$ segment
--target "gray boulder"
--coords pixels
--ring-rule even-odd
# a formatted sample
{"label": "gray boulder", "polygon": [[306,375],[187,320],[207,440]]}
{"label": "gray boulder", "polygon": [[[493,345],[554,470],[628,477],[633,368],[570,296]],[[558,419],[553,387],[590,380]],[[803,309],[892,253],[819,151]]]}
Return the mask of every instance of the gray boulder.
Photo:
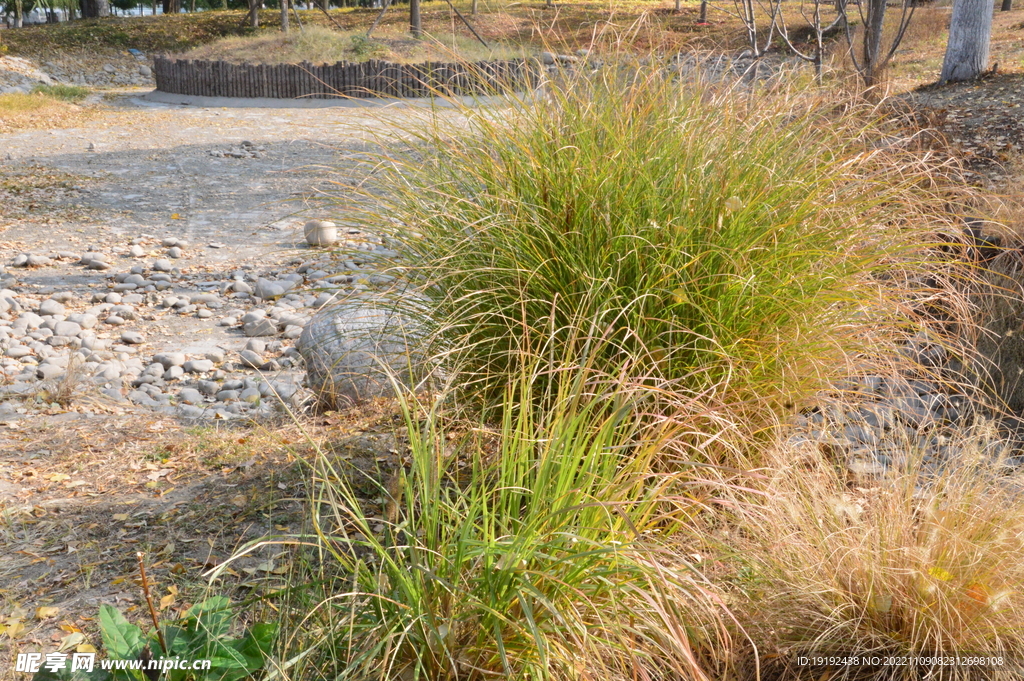
{"label": "gray boulder", "polygon": [[394,395],[392,380],[408,387],[416,386],[426,374],[423,350],[423,333],[419,326],[386,305],[357,300],[320,309],[305,327],[298,341],[298,348],[306,363],[308,385],[325,407],[351,405],[374,397]]}

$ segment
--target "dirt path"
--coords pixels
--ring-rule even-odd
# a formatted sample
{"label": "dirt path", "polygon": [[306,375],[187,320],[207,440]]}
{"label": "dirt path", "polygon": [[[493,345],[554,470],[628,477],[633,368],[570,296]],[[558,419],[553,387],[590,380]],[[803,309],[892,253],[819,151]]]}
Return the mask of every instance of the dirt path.
{"label": "dirt path", "polygon": [[[301,277],[289,297],[269,302],[248,293],[259,279],[294,275],[301,263],[313,263],[341,294],[360,285],[342,261],[304,245],[301,225],[309,216],[344,216],[341,207],[325,208],[324,198],[336,182],[359,181],[357,162],[370,148],[363,127],[379,127],[403,114],[357,109],[200,109],[147,104],[122,97],[97,105],[105,110],[88,129],[30,130],[0,136],[0,262],[8,264],[0,282],[17,307],[0,315],[0,348],[6,352],[0,396],[0,679],[12,678],[15,652],[53,650],[67,633],[81,628],[97,643],[94,620],[99,603],[114,603],[134,619],[142,616],[134,572],[135,550],[147,551],[159,590],[178,584],[184,593],[202,582],[200,574],[242,542],[273,532],[296,531],[302,522],[306,471],[296,462],[308,457],[310,442],[266,394],[251,403],[210,394],[199,405],[181,402],[182,387],[202,384],[297,385],[303,375],[286,336],[248,338],[236,316],[257,309],[304,319],[314,312],[323,282]],[[52,299],[63,301],[62,320],[98,316],[91,364],[66,404],[52,402],[53,382],[32,377],[66,348],[21,333],[15,320]],[[350,457],[373,469],[393,455],[394,444],[371,411],[342,416],[306,417],[301,428],[318,440],[323,433],[350,432]],[[234,588],[271,589],[286,577],[281,569],[264,569],[271,558],[287,566],[286,551],[266,549],[237,564],[227,578]],[[137,385],[156,355],[172,351],[193,359],[213,357],[216,366],[208,372],[156,378],[156,383]],[[255,340],[268,363],[260,372],[237,361],[238,352]],[[106,253],[107,269],[89,269],[78,262],[86,253]],[[23,253],[48,257],[40,267],[18,268],[9,264]],[[124,368],[112,381],[92,375],[109,363]],[[174,265],[165,282],[154,278],[160,258]],[[179,258],[171,258],[165,239],[184,241]],[[123,287],[133,267],[144,280],[136,289]],[[192,298],[188,306],[165,306],[168,295]],[[56,617],[35,618],[39,606],[57,607]],[[145,340],[137,345],[123,340],[125,331],[138,332]],[[103,318],[123,313],[124,325],[110,327]],[[11,347],[33,350],[26,358],[11,357]],[[183,595],[165,614],[188,604]],[[370,235],[352,234],[357,246]]]}

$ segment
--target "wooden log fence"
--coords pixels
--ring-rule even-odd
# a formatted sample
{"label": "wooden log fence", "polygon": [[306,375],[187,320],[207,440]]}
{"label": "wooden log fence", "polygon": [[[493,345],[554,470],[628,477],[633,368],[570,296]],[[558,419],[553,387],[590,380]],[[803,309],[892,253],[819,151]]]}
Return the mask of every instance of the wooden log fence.
{"label": "wooden log fence", "polygon": [[153,63],[157,90],[168,93],[198,96],[222,96],[252,98],[301,98],[328,99],[340,97],[403,97],[479,95],[528,90],[537,87],[539,76],[537,64],[525,59],[493,62],[399,64],[376,60],[358,63],[341,62],[329,65],[314,65],[310,63],[269,65],[181,59],[157,57]]}

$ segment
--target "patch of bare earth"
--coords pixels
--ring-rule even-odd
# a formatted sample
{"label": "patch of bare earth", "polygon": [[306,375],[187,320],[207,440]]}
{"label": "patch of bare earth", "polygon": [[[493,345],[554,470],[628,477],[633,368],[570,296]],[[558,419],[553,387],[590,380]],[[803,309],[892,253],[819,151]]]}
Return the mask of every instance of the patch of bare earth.
{"label": "patch of bare earth", "polygon": [[[293,420],[285,416],[278,425],[234,424],[184,428],[176,420],[163,418],[137,419],[130,424],[112,419],[83,422],[60,413],[19,429],[0,444],[0,486],[19,500],[0,511],[0,619],[7,633],[0,637],[0,679],[14,678],[14,659],[19,652],[53,652],[69,633],[81,632],[99,648],[96,614],[101,603],[114,605],[147,630],[149,619],[137,567],[137,552],[144,552],[153,596],[164,600],[161,617],[169,620],[212,591],[237,601],[270,595],[287,586],[298,541],[309,536],[307,501],[311,474],[308,464],[318,450],[333,458],[369,496],[399,463],[401,454],[394,433],[399,418],[394,403],[382,401],[343,413],[331,412]],[[233,562],[212,584],[205,574],[248,542],[274,535],[278,540]]]}

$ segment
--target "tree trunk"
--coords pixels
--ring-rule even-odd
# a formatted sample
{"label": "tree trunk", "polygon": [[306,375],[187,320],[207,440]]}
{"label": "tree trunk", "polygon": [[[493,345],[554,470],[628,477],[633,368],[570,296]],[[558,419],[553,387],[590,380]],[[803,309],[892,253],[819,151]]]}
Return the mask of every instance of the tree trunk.
{"label": "tree trunk", "polygon": [[14,26],[16,28],[23,28],[23,10],[21,0],[14,0],[14,7],[15,11]]}
{"label": "tree trunk", "polygon": [[164,14],[176,14],[180,12],[181,8],[181,0],[162,0],[162,8]]}
{"label": "tree trunk", "polygon": [[863,43],[864,76],[865,84],[869,87],[876,85],[880,76],[882,56],[881,49],[886,8],[886,0],[868,0],[867,13]]}
{"label": "tree trunk", "polygon": [[281,31],[284,33],[288,33],[290,27],[289,24],[289,4],[288,0],[280,0],[281,4]]}
{"label": "tree trunk", "polygon": [[478,0],[472,0],[471,11],[471,15],[476,16],[478,11]]}
{"label": "tree trunk", "polygon": [[422,37],[422,25],[420,11],[420,0],[410,0],[410,31],[413,37],[418,39]]}
{"label": "tree trunk", "polygon": [[255,28],[259,28],[259,18],[258,11],[262,0],[248,0],[249,10],[247,17],[250,27]]}
{"label": "tree trunk", "polygon": [[91,18],[106,17],[110,16],[110,9],[109,0],[82,0],[81,6],[83,18]]}
{"label": "tree trunk", "polygon": [[1001,11],[1012,11],[1012,0],[1003,0],[1001,6]]}
{"label": "tree trunk", "polygon": [[939,82],[963,81],[977,78],[987,66],[988,60],[994,7],[991,0],[955,0],[951,20],[948,41]]}

